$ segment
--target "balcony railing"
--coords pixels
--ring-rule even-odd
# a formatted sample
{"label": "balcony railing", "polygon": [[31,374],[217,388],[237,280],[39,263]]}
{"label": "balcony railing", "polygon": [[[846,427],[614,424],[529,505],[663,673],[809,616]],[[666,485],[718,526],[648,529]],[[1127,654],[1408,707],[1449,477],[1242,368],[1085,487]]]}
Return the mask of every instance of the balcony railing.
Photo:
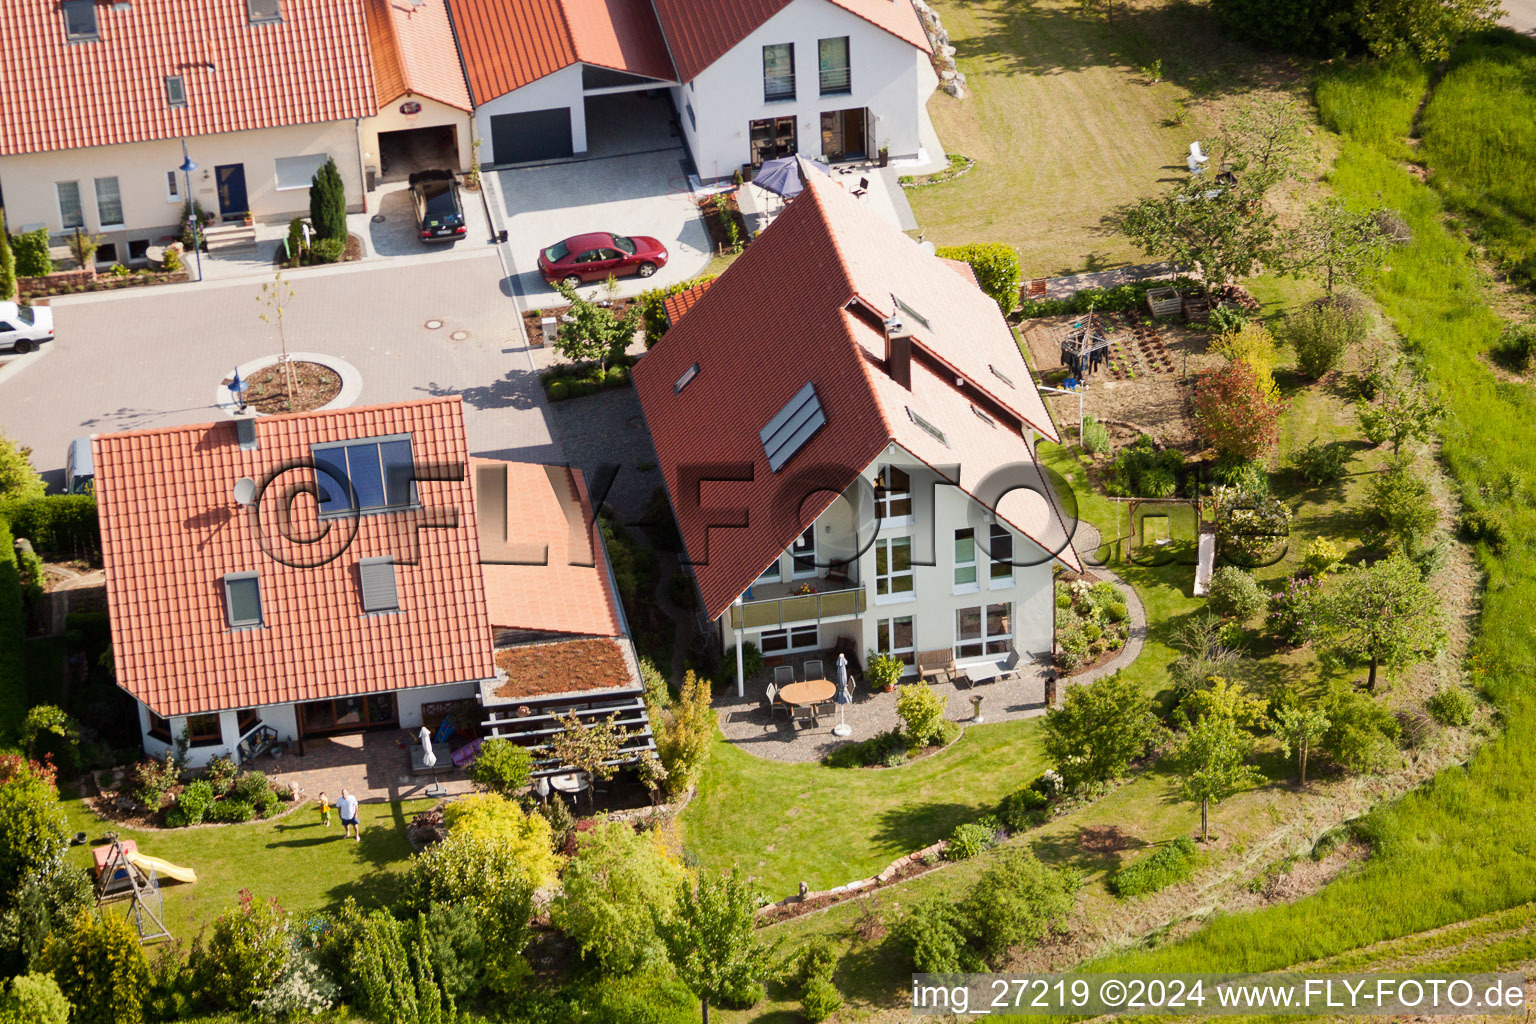
{"label": "balcony railing", "polygon": [[840,67],[820,68],[820,94],[825,95],[847,94],[851,92],[851,74],[849,65],[844,65]]}
{"label": "balcony railing", "polygon": [[866,591],[860,586],[855,585],[845,589],[758,600],[744,600],[741,606],[731,607],[731,628],[775,628],[790,623],[850,616],[862,613],[866,607]]}
{"label": "balcony railing", "polygon": [[786,75],[764,75],[764,96],[765,102],[792,100],[796,98],[796,86],[795,75],[791,73]]}

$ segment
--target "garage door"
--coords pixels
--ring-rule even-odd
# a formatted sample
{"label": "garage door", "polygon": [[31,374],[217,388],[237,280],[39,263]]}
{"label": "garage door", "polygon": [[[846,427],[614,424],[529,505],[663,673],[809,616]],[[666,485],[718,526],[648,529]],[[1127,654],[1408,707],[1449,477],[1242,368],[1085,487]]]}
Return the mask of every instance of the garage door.
{"label": "garage door", "polygon": [[492,161],[499,164],[561,158],[573,155],[572,133],[569,107],[491,116],[490,120],[493,152]]}

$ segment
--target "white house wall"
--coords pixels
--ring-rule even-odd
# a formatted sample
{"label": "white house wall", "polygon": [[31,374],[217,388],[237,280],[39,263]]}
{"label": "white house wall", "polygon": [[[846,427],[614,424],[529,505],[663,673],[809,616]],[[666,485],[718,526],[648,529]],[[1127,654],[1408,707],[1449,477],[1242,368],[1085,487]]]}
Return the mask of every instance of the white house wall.
{"label": "white house wall", "polygon": [[[910,44],[827,0],[794,0],[689,83],[673,90],[682,129],[702,179],[726,178],[750,161],[750,121],[795,114],[799,153],[813,158],[821,152],[821,112],[866,107],[877,119],[872,134],[876,146],[888,144],[892,158],[915,155],[919,149],[919,117],[934,78],[919,74],[929,57]],[[765,102],[763,88],[763,46],[793,42],[796,78],[796,99]],[[819,86],[819,39],[849,36],[851,93],[822,97]]]}
{"label": "white house wall", "polygon": [[501,97],[488,101],[476,108],[475,114],[478,137],[484,140],[481,155],[482,164],[501,162],[493,152],[491,118],[498,115],[561,108],[569,109],[573,150],[582,154],[587,148],[584,95],[582,81],[582,65],[574,64],[535,81]]}
{"label": "white house wall", "polygon": [[[79,182],[84,230],[118,245],[120,254],[126,254],[126,241],[148,238],[153,244],[178,230],[184,196],[171,197],[166,174],[181,166],[183,158],[179,139],[0,157],[0,186],[4,193],[8,228],[14,232],[42,226],[57,234],[63,229],[55,182],[73,180]],[[189,156],[200,168],[191,174],[192,192],[206,210],[218,213],[218,197],[214,170],[217,165],[244,164],[249,211],[260,221],[282,221],[308,214],[308,187],[278,190],[275,164],[278,158],[325,153],[334,158],[345,185],[349,208],[362,209],[363,197],[359,163],[357,122],[348,120],[196,137],[188,139]],[[94,188],[94,179],[116,176],[123,210],[121,227],[101,224]],[[182,174],[177,172],[178,192],[186,189]]]}
{"label": "white house wall", "polygon": [[[361,121],[359,133],[364,168],[380,170],[378,136],[384,133],[448,125],[454,127],[458,152],[459,164],[452,169],[463,171],[469,168],[473,153],[469,113],[424,96],[405,94],[381,104],[378,115]],[[402,113],[399,108],[406,102],[418,103],[422,109],[414,119]]]}

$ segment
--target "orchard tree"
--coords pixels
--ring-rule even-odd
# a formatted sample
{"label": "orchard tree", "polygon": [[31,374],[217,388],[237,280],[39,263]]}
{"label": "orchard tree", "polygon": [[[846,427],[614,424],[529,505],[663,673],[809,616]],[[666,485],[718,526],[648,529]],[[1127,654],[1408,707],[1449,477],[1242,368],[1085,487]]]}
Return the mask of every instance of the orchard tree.
{"label": "orchard tree", "polygon": [[1044,751],[1069,789],[1078,789],[1123,777],[1133,759],[1145,753],[1155,735],[1156,724],[1151,711],[1151,702],[1136,684],[1116,673],[1088,684],[1070,688],[1061,707],[1048,710],[1044,724]]}
{"label": "orchard tree", "polygon": [[1195,385],[1195,417],[1198,433],[1222,454],[1250,460],[1264,456],[1274,448],[1279,439],[1278,420],[1282,404],[1265,394],[1259,378],[1245,360],[1235,360],[1200,375]]}
{"label": "orchard tree", "polygon": [[604,721],[583,723],[574,710],[556,719],[564,730],[552,738],[551,745],[556,758],[588,777],[588,809],[595,809],[594,789],[598,781],[610,779],[615,773],[622,749],[632,733],[628,728],[616,724],[617,712],[612,713]]}
{"label": "orchard tree", "polygon": [[1181,791],[1185,798],[1198,803],[1201,810],[1201,840],[1209,839],[1209,809],[1211,805],[1262,779],[1262,773],[1246,762],[1253,748],[1253,737],[1244,727],[1238,716],[1231,713],[1227,702],[1213,701],[1206,706],[1197,721],[1190,725],[1172,757],[1173,766],[1181,781]]}
{"label": "orchard tree", "polygon": [[756,935],[755,912],[761,898],[754,885],[734,868],[729,874],[703,874],[694,888],[684,881],[678,888],[675,904],[668,915],[653,906],[653,923],[679,979],[701,1000],[702,1024],[708,1024],[710,1006],[725,1001],[760,979],[779,972],[775,962],[777,946],[762,942]]}
{"label": "orchard tree", "polygon": [[1410,559],[1399,553],[1374,564],[1353,566],[1334,575],[1321,595],[1313,600],[1308,635],[1326,667],[1365,663],[1369,666],[1368,685],[1375,692],[1379,667],[1392,672],[1438,656],[1447,643],[1446,620],[1438,598]]}
{"label": "orchard tree", "polygon": [[1258,271],[1262,265],[1277,258],[1279,237],[1273,215],[1262,209],[1266,186],[1260,177],[1240,178],[1235,185],[1219,187],[1207,176],[1194,176],[1158,196],[1147,197],[1124,212],[1119,229],[1147,255],[1200,270],[1207,294]]}
{"label": "orchard tree", "polygon": [[605,371],[608,362],[622,356],[633,340],[640,323],[639,304],[630,304],[623,316],[616,315],[613,309],[581,297],[575,288],[560,282],[555,287],[571,305],[559,328],[554,347],[557,353],[573,362],[594,361]]}
{"label": "orchard tree", "polygon": [[1246,180],[1248,188],[1262,194],[1282,180],[1294,176],[1315,158],[1316,149],[1309,135],[1310,114],[1295,100],[1286,95],[1252,99],[1242,104],[1223,125],[1220,138],[1220,160],[1229,164],[1241,180]]}
{"label": "orchard tree", "polygon": [[1407,378],[1399,372],[1388,372],[1375,402],[1360,401],[1357,405],[1357,416],[1367,439],[1376,445],[1390,442],[1395,455],[1407,444],[1426,441],[1433,435],[1434,427],[1443,414],[1443,409],[1428,382],[1419,373]]}
{"label": "orchard tree", "polygon": [[1299,774],[1299,784],[1305,787],[1308,758],[1312,747],[1321,741],[1331,724],[1324,707],[1307,703],[1293,690],[1282,698],[1272,715],[1271,726],[1285,756],[1296,755]]}
{"label": "orchard tree", "polygon": [[1299,228],[1289,234],[1285,267],[1292,274],[1318,274],[1329,298],[1334,295],[1336,284],[1355,284],[1381,266],[1393,242],[1380,228],[1381,208],[1353,213],[1339,198],[1331,198],[1310,208]]}

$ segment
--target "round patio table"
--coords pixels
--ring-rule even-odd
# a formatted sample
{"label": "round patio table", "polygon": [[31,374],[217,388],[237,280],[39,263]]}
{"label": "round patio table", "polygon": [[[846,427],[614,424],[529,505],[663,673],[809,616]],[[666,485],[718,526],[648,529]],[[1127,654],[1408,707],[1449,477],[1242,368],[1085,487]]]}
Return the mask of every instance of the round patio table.
{"label": "round patio table", "polygon": [[836,684],[827,680],[818,679],[792,683],[786,685],[777,691],[779,699],[788,704],[802,706],[824,703],[831,700],[836,692]]}
{"label": "round patio table", "polygon": [[574,795],[583,791],[587,788],[587,783],[584,777],[577,773],[568,773],[548,778],[552,788],[560,792],[570,795]]}

